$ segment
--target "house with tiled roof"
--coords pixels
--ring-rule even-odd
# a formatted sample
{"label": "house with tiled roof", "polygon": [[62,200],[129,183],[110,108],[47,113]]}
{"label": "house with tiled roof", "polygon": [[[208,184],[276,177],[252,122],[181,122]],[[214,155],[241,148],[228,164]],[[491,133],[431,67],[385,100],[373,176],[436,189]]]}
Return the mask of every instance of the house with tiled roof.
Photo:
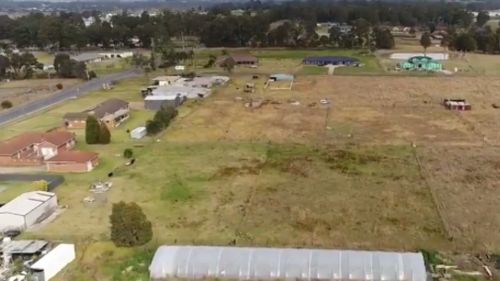
{"label": "house with tiled roof", "polygon": [[69,150],[73,148],[76,142],[74,133],[63,131],[53,131],[44,133],[36,132],[30,132],[22,134],[7,140],[0,143],[0,165],[9,166],[33,166],[42,165],[44,160],[48,159],[56,155],[61,151]]}
{"label": "house with tiled roof", "polygon": [[73,149],[76,143],[75,133],[65,131],[51,131],[49,132],[30,132],[24,133],[10,139],[0,142],[0,166],[46,166],[47,170],[53,172],[87,172],[93,170],[99,163],[97,154],[92,152],[74,151]]}
{"label": "house with tiled roof", "polygon": [[112,98],[114,99],[109,99],[99,104],[93,108],[86,110],[82,112],[74,112],[66,113],[63,117],[65,127],[69,129],[78,129],[85,128],[86,124],[86,120],[89,115],[91,115],[102,122],[109,128],[114,128],[119,126],[122,122],[126,121],[129,117],[129,103],[125,101],[118,99]]}

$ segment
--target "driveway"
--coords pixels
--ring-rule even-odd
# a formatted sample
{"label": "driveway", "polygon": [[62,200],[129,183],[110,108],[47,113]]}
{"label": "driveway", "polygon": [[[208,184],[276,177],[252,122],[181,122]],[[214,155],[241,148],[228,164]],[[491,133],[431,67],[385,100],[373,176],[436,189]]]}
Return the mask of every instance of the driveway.
{"label": "driveway", "polygon": [[25,117],[36,112],[57,104],[69,99],[80,97],[102,88],[103,84],[110,83],[112,82],[135,77],[140,76],[140,72],[136,70],[128,70],[123,72],[107,75],[108,76],[99,77],[84,83],[62,91],[58,93],[49,96],[49,97],[24,104],[20,106],[12,108],[7,111],[0,114],[0,126],[20,118]]}

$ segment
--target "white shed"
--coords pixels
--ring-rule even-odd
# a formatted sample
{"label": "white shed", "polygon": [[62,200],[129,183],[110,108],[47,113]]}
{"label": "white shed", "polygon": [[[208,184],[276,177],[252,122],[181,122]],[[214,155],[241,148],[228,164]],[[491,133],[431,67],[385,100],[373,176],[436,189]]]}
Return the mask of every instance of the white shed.
{"label": "white shed", "polygon": [[213,279],[220,280],[324,280],[339,281],[343,280],[372,281],[427,281],[427,275],[422,253],[400,252],[354,251],[312,249],[258,248],[195,246],[162,246],[157,251],[149,268],[151,280],[155,281],[176,279],[199,280]]}
{"label": "white shed", "polygon": [[147,132],[146,127],[138,127],[134,129],[130,132],[130,137],[134,139],[140,139],[146,136]]}
{"label": "white shed", "polygon": [[60,244],[40,259],[30,267],[33,273],[34,281],[47,281],[52,278],[62,270],[70,263],[76,258],[75,244]]}
{"label": "white shed", "polygon": [[43,219],[51,215],[57,207],[57,197],[55,193],[39,191],[22,193],[21,195],[9,202],[0,208],[0,232],[13,229],[24,230]]}

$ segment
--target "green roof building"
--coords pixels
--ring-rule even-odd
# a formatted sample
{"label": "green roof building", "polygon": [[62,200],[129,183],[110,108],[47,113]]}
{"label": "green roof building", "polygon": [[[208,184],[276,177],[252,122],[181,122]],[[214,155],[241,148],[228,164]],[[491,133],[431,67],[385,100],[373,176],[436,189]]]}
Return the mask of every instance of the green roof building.
{"label": "green roof building", "polygon": [[435,60],[430,57],[424,56],[414,56],[416,57],[412,57],[405,62],[401,64],[401,68],[405,69],[406,70],[412,70],[433,71],[440,71],[444,68],[443,67],[441,63]]}

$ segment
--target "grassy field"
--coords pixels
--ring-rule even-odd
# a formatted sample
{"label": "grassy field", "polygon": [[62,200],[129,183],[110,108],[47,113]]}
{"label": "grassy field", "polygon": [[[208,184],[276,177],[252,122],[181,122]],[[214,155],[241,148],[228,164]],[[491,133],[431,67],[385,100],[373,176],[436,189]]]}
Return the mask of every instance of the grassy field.
{"label": "grassy field", "polygon": [[10,101],[14,107],[39,99],[48,97],[58,91],[56,87],[57,84],[61,84],[65,88],[69,88],[81,82],[76,79],[30,79],[28,80],[19,80],[7,82],[0,82],[0,102],[6,100]]}
{"label": "grassy field", "polygon": [[88,70],[90,71],[94,71],[98,76],[110,74],[120,72],[131,68],[130,60],[129,58],[125,58],[123,59],[113,59],[100,62],[96,63],[92,63],[88,64]]}
{"label": "grassy field", "polygon": [[[97,151],[103,163],[91,173],[66,175],[66,182],[56,190],[61,205],[69,206],[61,215],[47,226],[24,236],[77,243],[79,260],[60,276],[58,280],[147,280],[147,266],[155,248],[160,244],[235,245],[401,250],[429,249],[447,251],[499,251],[500,242],[494,234],[500,231],[498,201],[498,149],[500,134],[496,129],[500,116],[491,103],[500,103],[497,93],[500,82],[492,77],[458,77],[328,76],[303,67],[299,63],[300,53],[274,54],[263,50],[259,69],[236,68],[229,84],[216,90],[208,99],[188,102],[180,108],[179,116],[162,135],[137,141],[130,140],[126,131],[142,124],[154,114],[141,108],[140,88],[148,83],[148,76],[121,82],[112,90],[98,92],[64,104],[0,130],[0,138],[6,138],[24,131],[49,129],[62,124],[62,114],[71,111],[80,111],[111,97],[121,98],[132,102],[132,117],[119,128],[112,130],[112,143],[108,145],[85,145],[82,130],[77,131],[78,149]],[[112,204],[121,200],[138,202],[153,224],[154,240],[146,246],[132,249],[115,248],[109,241],[109,217]],[[267,74],[287,70],[298,75],[291,91],[264,89]],[[83,199],[90,195],[89,184],[104,179],[114,170],[112,189],[93,204],[83,203]],[[473,104],[473,111],[461,113],[446,111],[440,104],[443,98],[465,98]],[[137,162],[127,168],[122,153],[125,148],[133,148]],[[248,108],[243,104],[253,99],[267,99],[261,108]],[[243,93],[243,87],[248,81],[256,84],[255,94]],[[319,104],[321,99],[330,100],[330,106]]]}
{"label": "grassy field", "polygon": [[9,201],[15,198],[21,194],[27,192],[36,190],[35,189],[35,188],[31,182],[0,182],[0,203],[4,203]]}
{"label": "grassy field", "polygon": [[[359,50],[339,50],[335,49],[327,50],[275,49],[261,49],[257,50],[241,49],[227,50],[230,54],[249,53],[255,56],[259,59],[259,68],[237,67],[233,72],[242,74],[259,73],[267,74],[275,72],[285,72],[300,75],[319,75],[326,74],[327,71],[325,67],[304,66],[301,61],[308,56],[348,56],[358,58],[365,66],[358,68],[345,67],[337,69],[334,73],[342,75],[368,75],[381,74],[383,72],[377,61],[376,57]],[[222,70],[218,67],[204,69],[203,66],[207,63],[209,55],[220,56],[222,53],[222,49],[211,50],[203,50],[195,55],[196,72],[212,73]],[[191,67],[191,61],[188,61],[189,66]]]}

